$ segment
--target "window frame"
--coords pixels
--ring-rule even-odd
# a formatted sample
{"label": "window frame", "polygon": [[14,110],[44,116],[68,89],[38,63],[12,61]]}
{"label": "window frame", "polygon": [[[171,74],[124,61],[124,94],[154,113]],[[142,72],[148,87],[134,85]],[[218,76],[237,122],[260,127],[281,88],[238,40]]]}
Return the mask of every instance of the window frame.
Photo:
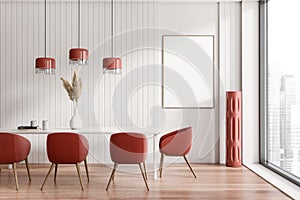
{"label": "window frame", "polygon": [[269,156],[267,155],[268,149],[267,137],[268,125],[268,108],[267,104],[268,100],[268,44],[268,2],[271,0],[261,0],[259,7],[259,22],[260,26],[259,35],[259,58],[260,65],[259,76],[259,111],[260,115],[259,124],[260,129],[259,146],[259,158],[260,164],[269,169],[273,171],[286,179],[299,186],[300,186],[300,178],[267,161]]}

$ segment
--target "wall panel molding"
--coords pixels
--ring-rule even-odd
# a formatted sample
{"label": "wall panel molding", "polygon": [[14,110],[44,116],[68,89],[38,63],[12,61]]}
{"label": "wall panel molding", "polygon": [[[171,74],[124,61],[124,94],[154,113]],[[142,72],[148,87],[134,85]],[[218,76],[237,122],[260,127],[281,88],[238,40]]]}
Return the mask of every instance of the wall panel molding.
{"label": "wall panel molding", "polygon": [[220,2],[219,5],[219,33],[220,41],[219,45],[220,51],[220,64],[219,68],[220,82],[220,88],[219,92],[220,102],[219,100],[220,106],[220,163],[225,163],[226,147],[225,149],[226,137],[226,124],[225,120],[226,112],[226,91],[241,90],[241,77],[242,79],[241,70],[242,62],[241,58],[242,52],[242,44],[241,40],[242,34],[242,19],[241,11],[242,7],[240,2]]}
{"label": "wall panel molding", "polygon": [[242,137],[243,155],[243,164],[250,164],[259,163],[259,3],[255,2],[243,2],[242,7],[242,19],[243,23],[242,32],[242,43],[243,47],[242,52],[242,70],[243,110],[243,133]]}

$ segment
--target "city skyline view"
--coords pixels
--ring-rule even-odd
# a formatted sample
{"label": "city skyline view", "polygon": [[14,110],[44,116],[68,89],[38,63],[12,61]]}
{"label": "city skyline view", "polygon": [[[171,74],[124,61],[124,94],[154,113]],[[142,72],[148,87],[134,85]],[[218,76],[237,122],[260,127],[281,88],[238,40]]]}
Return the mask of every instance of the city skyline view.
{"label": "city skyline view", "polygon": [[300,177],[300,119],[300,94],[298,93],[300,86],[300,82],[297,75],[281,71],[276,66],[269,67],[268,86],[268,136],[267,140],[268,144],[268,161],[288,172]]}

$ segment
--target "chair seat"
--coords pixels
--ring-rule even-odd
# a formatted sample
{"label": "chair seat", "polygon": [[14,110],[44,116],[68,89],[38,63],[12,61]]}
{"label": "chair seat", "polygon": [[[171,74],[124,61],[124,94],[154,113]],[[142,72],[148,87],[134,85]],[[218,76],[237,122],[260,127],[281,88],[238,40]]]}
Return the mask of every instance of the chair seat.
{"label": "chair seat", "polygon": [[53,163],[60,164],[72,164],[79,163],[85,160],[87,156],[89,147],[89,143],[85,137],[79,134],[73,133],[66,133],[63,132],[59,133],[52,133],[48,135],[47,140],[47,153],[49,161]]}
{"label": "chair seat", "polygon": [[28,160],[28,156],[30,152],[31,146],[31,145],[30,141],[22,136],[16,134],[3,132],[0,132],[0,164],[11,164],[13,165],[13,169],[16,186],[16,190],[19,190],[18,181],[16,167],[16,163],[20,162],[25,160],[29,181],[31,181],[30,173],[29,169]]}
{"label": "chair seat", "polygon": [[160,173],[160,177],[162,177],[162,173],[164,157],[165,155],[170,156],[182,156],[186,162],[193,174],[196,179],[196,176],[186,156],[190,151],[191,150],[192,142],[192,129],[191,127],[187,127],[182,129],[176,130],[167,134],[166,134],[160,138],[159,147],[161,154],[160,166],[159,169]]}
{"label": "chair seat", "polygon": [[31,148],[31,144],[30,141],[22,136],[11,133],[6,133],[2,132],[1,134],[0,132],[0,164],[11,164],[15,162],[20,162],[26,159],[29,154]]}
{"label": "chair seat", "polygon": [[[147,176],[145,162],[148,150],[147,138],[144,134],[136,133],[116,133],[111,136],[110,141],[110,152],[111,158],[114,163],[114,167],[107,185],[106,189],[107,191],[111,182],[114,177],[118,164],[138,164],[142,174],[147,189],[149,192],[149,188],[147,182]],[[144,170],[144,172],[142,168],[141,163],[143,164]]]}
{"label": "chair seat", "polygon": [[191,127],[187,127],[182,129],[176,130],[165,135],[160,138],[159,147],[161,153],[171,156],[180,156],[187,155],[191,149],[192,141],[192,129]]}
{"label": "chair seat", "polygon": [[112,135],[110,141],[110,153],[112,161],[119,164],[132,164],[141,163],[145,161],[147,153],[147,140],[145,136],[145,135],[137,133],[118,133]]}
{"label": "chair seat", "polygon": [[50,173],[55,166],[54,182],[56,181],[56,177],[58,166],[58,164],[75,164],[77,171],[82,191],[84,189],[81,178],[79,163],[84,161],[88,180],[89,182],[89,177],[87,163],[86,158],[88,154],[89,148],[89,144],[87,139],[83,136],[79,134],[73,133],[59,132],[55,132],[57,133],[52,133],[47,136],[47,153],[49,161],[52,163],[50,168],[47,174],[41,187],[41,191],[42,190]]}

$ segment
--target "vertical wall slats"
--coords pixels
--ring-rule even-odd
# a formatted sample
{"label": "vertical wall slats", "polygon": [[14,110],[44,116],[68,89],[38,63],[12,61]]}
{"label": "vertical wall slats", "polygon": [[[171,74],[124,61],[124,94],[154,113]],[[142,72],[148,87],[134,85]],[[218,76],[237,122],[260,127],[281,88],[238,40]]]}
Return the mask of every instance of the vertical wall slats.
{"label": "vertical wall slats", "polygon": [[[27,114],[24,111],[24,105],[26,105],[27,99],[26,97],[23,101],[18,101],[18,96],[15,94],[20,94],[23,96],[25,92],[24,93],[24,89],[27,90],[27,88],[22,89],[22,75],[26,70],[27,69],[23,70],[22,62],[26,63],[27,57],[23,54],[27,53],[22,51],[24,46],[23,41],[24,35],[28,35],[23,31],[23,25],[26,20],[25,16],[23,16],[22,8],[20,3],[16,3],[16,10],[15,27],[16,25],[14,39],[16,43],[15,44],[15,51],[14,49],[15,55],[13,55],[17,58],[19,57],[20,59],[14,59],[15,61],[15,67],[16,67],[14,72],[15,76],[15,83],[14,85],[16,90],[14,95],[16,99],[15,105],[16,105],[15,109],[16,119],[15,119],[17,123],[21,123],[19,122],[22,121],[24,114]],[[17,48],[17,44],[21,44],[19,48]]]}
{"label": "vertical wall slats", "polygon": [[[75,22],[71,20],[71,11],[69,8],[71,4],[70,3],[66,3],[61,7],[60,28],[58,31],[60,31],[60,39],[61,43],[60,52],[61,65],[57,67],[61,68],[61,76],[69,80],[71,80],[72,73],[68,65],[68,56],[67,58],[69,48],[72,46],[71,42],[70,31],[75,32],[77,32],[77,29],[70,30],[72,24]],[[61,103],[59,103],[63,106],[60,108],[66,112],[61,112],[62,116],[62,126],[67,126],[68,128],[70,118],[73,114],[72,103],[69,99],[66,93],[60,82],[60,84],[57,86],[61,88],[61,100],[60,98]],[[65,108],[69,108],[66,111]],[[78,20],[76,19],[75,23]]]}
{"label": "vertical wall slats", "polygon": [[[135,88],[139,83],[153,79],[155,75],[149,70],[136,70],[140,66],[154,63],[154,53],[144,47],[153,46],[154,31],[149,32],[141,30],[150,26],[155,26],[154,13],[154,2],[115,2],[114,31],[115,35],[114,52],[116,57],[122,57],[123,65],[122,75],[102,74],[102,58],[111,56],[111,19],[110,2],[106,1],[92,2],[81,2],[81,47],[88,48],[90,55],[89,65],[78,68],[68,64],[68,53],[69,49],[78,45],[78,27],[77,2],[53,1],[47,2],[47,56],[56,58],[56,75],[49,75],[34,74],[35,58],[45,56],[45,34],[44,1],[15,1],[10,2],[0,2],[0,31],[0,95],[0,128],[15,128],[19,125],[29,125],[30,120],[36,119],[41,126],[42,120],[49,120],[50,128],[68,128],[70,119],[73,111],[71,102],[61,84],[60,76],[70,80],[74,69],[78,69],[83,82],[83,92],[79,102],[79,111],[86,127],[98,127],[100,132],[105,127],[119,127],[124,130],[132,128],[148,126],[150,122],[150,110],[157,100],[157,89],[148,87]],[[109,155],[108,147],[109,135],[87,135],[91,145],[90,154],[88,158],[90,162],[107,162],[111,160],[105,155]],[[32,143],[32,148],[29,160],[33,162],[47,162],[46,147],[46,135],[25,135]],[[116,86],[120,87],[120,94],[114,92]],[[113,107],[123,108],[115,114]],[[116,122],[115,115],[121,116]],[[113,98],[117,98],[114,105],[112,103]]]}
{"label": "vertical wall slats", "polygon": [[[23,32],[26,32],[26,36],[24,39],[23,54],[26,53],[25,55],[26,57],[26,61],[25,66],[22,63],[22,68],[26,75],[23,76],[28,77],[27,82],[28,85],[27,88],[25,83],[24,85],[27,96],[27,103],[23,107],[27,114],[26,116],[22,118],[22,122],[29,118],[34,116],[34,87],[33,89],[34,83],[34,70],[32,69],[34,65],[34,60],[32,60],[34,54],[33,51],[33,42],[32,42],[34,39],[33,34],[34,36],[33,29],[33,7],[31,2],[27,2],[25,7],[21,5],[23,10],[23,15],[27,15],[27,21],[25,25],[23,23]],[[27,80],[23,77],[21,83],[23,83],[24,79]],[[28,48],[27,50],[24,50],[24,46]],[[24,67],[27,65],[32,67]],[[27,29],[26,25],[27,23],[28,27]]]}
{"label": "vertical wall slats", "polygon": [[11,49],[13,48],[10,48],[11,44],[11,34],[7,33],[10,32],[11,32],[11,16],[9,16],[9,13],[11,13],[11,9],[12,5],[6,4],[5,9],[6,16],[6,20],[5,27],[4,25],[6,31],[5,34],[5,41],[6,39],[5,46],[5,52],[6,50],[5,58],[6,56],[5,62],[5,66],[10,66],[10,69],[7,70],[5,74],[5,87],[8,91],[5,96],[5,104],[6,109],[5,112],[5,116],[2,117],[4,117],[8,120],[5,121],[8,122],[4,125],[8,126],[12,121],[11,114],[9,111],[13,108],[11,108],[11,104],[6,104],[6,103],[10,102],[13,98],[12,99],[11,88],[11,82],[8,80],[10,80],[11,68],[12,67],[10,62],[11,58]]}
{"label": "vertical wall slats", "polygon": [[[9,78],[11,90],[11,97],[12,105],[16,105],[15,106],[11,106],[11,120],[15,122],[17,121],[17,117],[18,109],[17,111],[18,106],[17,99],[17,79],[16,75],[18,70],[17,69],[17,61],[16,57],[18,57],[17,52],[17,35],[18,37],[17,30],[17,19],[19,14],[17,11],[18,3],[14,2],[16,3],[12,3],[11,10],[11,49],[10,47],[11,53],[10,55],[11,69]],[[19,56],[22,58],[20,55]]]}
{"label": "vertical wall slats", "polygon": [[[110,1],[89,2],[85,1],[82,5],[81,24],[81,45],[90,50],[90,65],[81,67],[80,74],[83,81],[83,95],[79,102],[79,112],[84,121],[85,127],[96,127],[100,128],[113,127],[119,125],[126,130],[136,126],[141,127],[149,125],[153,120],[155,125],[160,121],[159,116],[156,112],[150,117],[150,111],[153,106],[161,104],[161,95],[159,86],[142,87],[139,91],[133,91],[140,81],[155,80],[160,83],[160,58],[156,51],[129,51],[150,46],[159,48],[161,39],[154,30],[147,32],[140,31],[130,32],[134,29],[144,28],[148,26],[155,27],[158,19],[157,6],[156,2],[129,1],[116,3],[115,34],[126,32],[115,41],[116,57],[128,53],[123,58],[123,75],[102,74],[102,58],[110,55],[110,42],[104,42],[110,38]],[[36,119],[40,124],[42,119],[48,119],[51,128],[68,128],[70,119],[72,115],[72,105],[59,79],[61,76],[70,80],[74,67],[68,66],[68,49],[77,46],[77,3],[72,1],[54,1],[48,3],[48,29],[47,40],[48,56],[56,57],[57,65],[56,75],[52,76],[38,75],[34,73],[34,61],[36,57],[44,56],[44,1],[23,1],[18,3],[6,1],[0,3],[0,88],[0,128],[14,128],[21,124],[29,124],[29,120]],[[225,60],[220,62],[226,66],[226,80],[231,80],[230,87],[241,84],[238,79],[232,78],[232,72],[238,78],[239,70],[239,56],[238,47],[239,43],[238,34],[240,18],[235,16],[240,10],[238,2],[230,4],[223,4],[222,10],[226,20],[220,22],[224,25],[221,41],[228,41],[220,51],[226,53]],[[108,144],[109,137],[101,135],[97,136],[87,136],[91,142],[91,154],[89,158],[93,163],[99,160],[108,161]],[[32,148],[31,161],[38,162],[46,162],[47,158],[45,154],[45,142],[46,136],[30,135],[29,137],[34,144]],[[115,87],[127,75],[122,85],[121,94],[113,106],[111,104]],[[156,70],[152,72],[148,69],[132,71],[145,64],[156,64]],[[112,107],[116,107],[118,103],[127,109],[122,109],[117,113],[113,113]],[[115,122],[114,114],[120,114],[122,121]],[[94,120],[94,114],[98,116],[98,120]],[[22,18],[21,22],[17,19]]]}

